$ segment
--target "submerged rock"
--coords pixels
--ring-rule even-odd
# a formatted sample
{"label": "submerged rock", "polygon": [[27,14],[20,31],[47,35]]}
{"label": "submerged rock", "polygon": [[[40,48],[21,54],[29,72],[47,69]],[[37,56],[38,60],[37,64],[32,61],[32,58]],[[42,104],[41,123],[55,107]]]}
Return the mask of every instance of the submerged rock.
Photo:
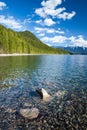
{"label": "submerged rock", "polygon": [[36,93],[37,91],[40,96],[42,100],[43,98],[43,101],[48,101],[52,99],[51,95],[47,93],[47,91],[45,89],[41,88],[42,89],[38,89],[37,88]]}
{"label": "submerged rock", "polygon": [[60,98],[62,98],[66,93],[66,91],[62,91],[60,90],[56,92],[54,96],[56,96]]}
{"label": "submerged rock", "polygon": [[5,111],[9,113],[14,113],[16,111],[11,108],[9,108]]}
{"label": "submerged rock", "polygon": [[24,106],[27,107],[31,107],[33,105],[31,104],[26,102],[25,104],[24,102]]}
{"label": "submerged rock", "polygon": [[29,119],[33,119],[38,117],[39,113],[39,109],[35,108],[30,108],[32,109],[26,108],[28,109],[20,109],[20,114],[24,117]]}

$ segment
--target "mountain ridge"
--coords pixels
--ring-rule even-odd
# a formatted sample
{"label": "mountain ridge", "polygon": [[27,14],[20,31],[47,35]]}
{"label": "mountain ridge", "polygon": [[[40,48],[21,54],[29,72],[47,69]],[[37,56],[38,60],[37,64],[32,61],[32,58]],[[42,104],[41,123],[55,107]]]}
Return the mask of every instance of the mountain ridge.
{"label": "mountain ridge", "polygon": [[71,54],[67,51],[62,49],[49,47],[49,46],[45,44],[37,38],[34,34],[29,31],[25,30],[27,31],[20,32],[12,31],[14,30],[4,27],[6,26],[0,25],[0,54],[11,54],[15,53],[24,54],[22,53],[29,54]]}
{"label": "mountain ridge", "polygon": [[72,53],[73,54],[78,54],[87,55],[87,47],[83,47],[75,46],[71,47],[70,46],[66,47],[59,47],[57,48],[61,48]]}

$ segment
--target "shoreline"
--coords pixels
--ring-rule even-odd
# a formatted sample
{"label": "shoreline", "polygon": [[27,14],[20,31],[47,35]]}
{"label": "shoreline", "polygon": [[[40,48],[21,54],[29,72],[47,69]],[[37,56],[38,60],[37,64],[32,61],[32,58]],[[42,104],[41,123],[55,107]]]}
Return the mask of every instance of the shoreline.
{"label": "shoreline", "polygon": [[[5,56],[24,56],[37,55],[48,55],[46,54],[22,54],[14,53],[12,54],[0,54],[0,57]],[[50,54],[49,53],[49,55],[50,55]]]}
{"label": "shoreline", "polygon": [[14,53],[12,54],[0,54],[0,57],[5,56],[25,56],[38,55],[66,55],[64,54],[24,54]]}
{"label": "shoreline", "polygon": [[[42,55],[72,55],[70,54],[44,54],[46,53],[42,54],[37,54],[39,53],[35,54],[24,54],[14,53],[12,54],[0,54],[0,58],[1,57],[14,56],[28,56],[37,55],[35,56]],[[79,55],[77,54],[72,54],[75,55]],[[78,54],[81,55],[83,54]]]}

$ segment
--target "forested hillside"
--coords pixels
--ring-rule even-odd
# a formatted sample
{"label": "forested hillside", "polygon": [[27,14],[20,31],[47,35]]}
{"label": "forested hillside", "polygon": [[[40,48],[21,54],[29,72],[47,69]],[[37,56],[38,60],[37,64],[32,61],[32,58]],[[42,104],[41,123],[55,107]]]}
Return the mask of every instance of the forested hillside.
{"label": "forested hillside", "polygon": [[0,54],[4,53],[8,54],[9,53],[26,53],[30,54],[34,53],[32,54],[38,53],[38,54],[42,53],[42,54],[46,53],[47,55],[47,53],[52,54],[63,54],[70,53],[61,49],[55,49],[48,46],[40,41],[35,35],[28,31],[20,32],[16,32],[1,25],[0,26]]}

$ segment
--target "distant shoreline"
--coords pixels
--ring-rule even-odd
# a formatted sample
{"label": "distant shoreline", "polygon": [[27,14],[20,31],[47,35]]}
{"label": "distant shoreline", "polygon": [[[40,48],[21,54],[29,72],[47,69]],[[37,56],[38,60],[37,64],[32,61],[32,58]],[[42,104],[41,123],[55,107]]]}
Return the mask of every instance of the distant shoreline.
{"label": "distant shoreline", "polygon": [[0,56],[22,56],[35,55],[42,55],[40,54],[22,54],[15,53],[11,54],[0,54]]}
{"label": "distant shoreline", "polygon": [[58,54],[21,54],[15,53],[13,54],[0,54],[0,57],[5,56],[24,56],[37,55],[60,55]]}

